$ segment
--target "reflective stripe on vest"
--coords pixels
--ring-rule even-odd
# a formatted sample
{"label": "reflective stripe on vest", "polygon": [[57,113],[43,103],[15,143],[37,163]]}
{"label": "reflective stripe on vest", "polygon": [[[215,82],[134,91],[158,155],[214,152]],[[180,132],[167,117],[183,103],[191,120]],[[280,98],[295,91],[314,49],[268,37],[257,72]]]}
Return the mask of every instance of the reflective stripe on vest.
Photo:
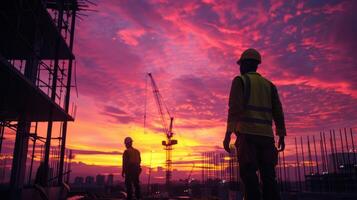
{"label": "reflective stripe on vest", "polygon": [[244,89],[244,111],[242,114],[237,127],[238,132],[245,133],[257,134],[262,135],[273,136],[272,127],[272,113],[271,90],[271,83],[264,78],[259,75],[260,74],[250,72],[240,77],[243,81]]}

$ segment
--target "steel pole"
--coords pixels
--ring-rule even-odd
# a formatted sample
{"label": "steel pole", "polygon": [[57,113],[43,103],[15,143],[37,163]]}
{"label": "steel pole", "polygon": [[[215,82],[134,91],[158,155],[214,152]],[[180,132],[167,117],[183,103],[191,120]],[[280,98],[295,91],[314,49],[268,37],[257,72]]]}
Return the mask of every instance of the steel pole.
{"label": "steel pole", "polygon": [[[63,176],[64,172],[63,173],[64,163],[65,151],[66,147],[67,125],[68,121],[64,121],[62,125],[62,131],[63,129],[61,142],[60,157],[59,168],[58,185],[62,184],[63,180]],[[64,108],[64,109],[67,114],[69,110],[70,98],[71,85],[73,60],[71,57],[68,64],[68,73],[67,80],[65,101]],[[75,25],[76,21],[76,9],[73,9],[72,13],[71,24],[71,28],[69,46],[69,47],[72,53],[73,50],[74,36]]]}

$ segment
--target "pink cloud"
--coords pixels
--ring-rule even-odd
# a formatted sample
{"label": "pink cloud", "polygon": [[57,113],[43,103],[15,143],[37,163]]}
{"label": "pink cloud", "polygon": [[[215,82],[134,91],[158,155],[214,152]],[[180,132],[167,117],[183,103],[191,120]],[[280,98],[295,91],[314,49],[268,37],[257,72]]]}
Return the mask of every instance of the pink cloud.
{"label": "pink cloud", "polygon": [[139,38],[145,34],[145,30],[143,29],[126,29],[124,30],[119,30],[117,33],[117,34],[126,44],[134,46],[137,46],[139,42],[138,41]]}

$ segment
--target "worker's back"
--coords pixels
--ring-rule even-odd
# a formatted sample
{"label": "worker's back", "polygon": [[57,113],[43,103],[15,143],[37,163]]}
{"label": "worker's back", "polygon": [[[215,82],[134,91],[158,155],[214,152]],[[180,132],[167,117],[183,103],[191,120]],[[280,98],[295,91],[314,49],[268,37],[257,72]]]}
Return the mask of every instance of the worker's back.
{"label": "worker's back", "polygon": [[256,135],[268,136],[273,137],[272,122],[272,90],[273,84],[259,74],[255,72],[250,72],[240,76],[243,82],[244,104],[244,109],[240,119],[237,125],[237,130],[241,133],[251,134]]}
{"label": "worker's back", "polygon": [[261,105],[262,107],[269,108],[271,109],[272,105],[271,100],[271,82],[257,73],[247,73],[246,76],[248,76],[250,80],[250,84],[251,90],[248,105]]}
{"label": "worker's back", "polygon": [[123,155],[125,164],[130,166],[134,165],[136,166],[140,166],[141,159],[140,154],[140,152],[136,149],[132,147],[129,148],[125,150]]}

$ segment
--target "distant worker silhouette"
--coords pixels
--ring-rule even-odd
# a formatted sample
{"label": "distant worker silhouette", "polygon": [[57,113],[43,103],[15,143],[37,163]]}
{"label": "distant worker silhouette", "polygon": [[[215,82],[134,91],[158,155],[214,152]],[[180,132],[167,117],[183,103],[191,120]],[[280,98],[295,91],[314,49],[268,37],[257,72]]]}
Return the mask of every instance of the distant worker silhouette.
{"label": "distant worker silhouette", "polygon": [[141,159],[140,152],[132,146],[133,141],[131,137],[126,137],[124,141],[126,148],[126,149],[123,154],[123,161],[122,176],[125,177],[125,183],[127,190],[127,199],[130,200],[132,199],[132,195],[133,191],[132,186],[134,186],[136,199],[141,199],[141,193],[139,176],[141,172],[141,165],[140,167]]}
{"label": "distant worker silhouette", "polygon": [[[283,110],[276,87],[273,83],[256,72],[259,64],[261,63],[261,55],[254,49],[247,49],[242,53],[240,59],[236,62],[240,67],[240,76],[234,77],[231,87],[229,101],[227,128],[223,144],[225,151],[230,152],[230,146],[229,148],[231,134],[235,133],[237,137],[235,144],[236,145],[241,179],[243,183],[245,200],[279,200],[281,199],[276,180],[275,166],[277,165],[278,155],[278,151],[282,151],[286,148],[284,140],[286,133]],[[275,124],[276,133],[279,137],[278,144],[278,150],[275,146],[272,124],[273,119]],[[261,195],[257,173],[258,170],[259,172],[263,186]]]}

